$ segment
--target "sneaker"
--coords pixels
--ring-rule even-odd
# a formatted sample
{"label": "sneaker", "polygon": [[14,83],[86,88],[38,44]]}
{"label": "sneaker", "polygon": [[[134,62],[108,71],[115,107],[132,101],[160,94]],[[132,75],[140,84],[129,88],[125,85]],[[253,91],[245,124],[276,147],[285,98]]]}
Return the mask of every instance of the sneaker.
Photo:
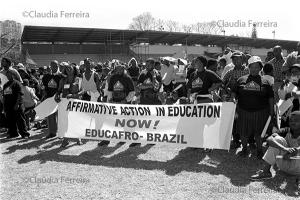
{"label": "sneaker", "polygon": [[267,172],[262,170],[259,170],[256,174],[250,177],[250,180],[256,181],[258,180],[262,180],[271,179],[272,177],[272,175],[270,171]]}
{"label": "sneaker", "polygon": [[61,148],[64,148],[69,145],[69,141],[66,139],[65,139],[62,141]]}

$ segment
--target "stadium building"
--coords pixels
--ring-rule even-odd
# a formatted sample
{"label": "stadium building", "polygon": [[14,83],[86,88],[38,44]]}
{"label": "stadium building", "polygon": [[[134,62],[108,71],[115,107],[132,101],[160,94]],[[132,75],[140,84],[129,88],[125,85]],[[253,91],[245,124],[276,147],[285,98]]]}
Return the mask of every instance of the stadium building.
{"label": "stadium building", "polygon": [[51,27],[41,26],[24,26],[21,40],[22,44],[22,52],[26,52],[26,55],[32,59],[39,66],[49,65],[50,61],[54,59],[60,61],[68,61],[78,63],[86,57],[90,57],[96,62],[104,62],[115,58],[127,62],[132,56],[141,61],[148,57],[152,57],[156,58],[164,56],[183,57],[191,58],[200,55],[205,55],[209,57],[214,57],[219,54],[227,47],[260,56],[264,60],[269,50],[276,45],[282,46],[284,55],[295,49],[298,41],[277,40],[256,38],[257,39],[242,37],[190,33],[176,32],[154,31],[120,30],[113,29],[85,28]]}

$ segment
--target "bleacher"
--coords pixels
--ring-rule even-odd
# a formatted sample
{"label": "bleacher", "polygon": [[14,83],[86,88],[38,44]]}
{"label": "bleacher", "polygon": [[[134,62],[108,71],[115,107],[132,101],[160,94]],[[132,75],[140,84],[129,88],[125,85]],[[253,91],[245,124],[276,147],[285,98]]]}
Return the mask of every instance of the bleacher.
{"label": "bleacher", "polygon": [[84,60],[86,58],[91,58],[95,63],[102,62],[102,63],[108,60],[117,59],[127,63],[131,58],[131,56],[122,54],[107,55],[87,54],[34,54],[30,56],[32,57],[31,58],[37,63],[38,67],[43,66],[48,66],[52,60],[56,60],[59,62],[68,61],[72,63],[77,63],[79,66],[80,61]]}

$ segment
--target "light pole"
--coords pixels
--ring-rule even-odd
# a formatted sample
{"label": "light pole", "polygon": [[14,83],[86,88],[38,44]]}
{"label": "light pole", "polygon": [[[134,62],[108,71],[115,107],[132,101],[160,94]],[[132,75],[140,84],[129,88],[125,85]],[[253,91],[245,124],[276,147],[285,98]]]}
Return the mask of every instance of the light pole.
{"label": "light pole", "polygon": [[225,30],[224,29],[220,32],[222,32],[225,37]]}

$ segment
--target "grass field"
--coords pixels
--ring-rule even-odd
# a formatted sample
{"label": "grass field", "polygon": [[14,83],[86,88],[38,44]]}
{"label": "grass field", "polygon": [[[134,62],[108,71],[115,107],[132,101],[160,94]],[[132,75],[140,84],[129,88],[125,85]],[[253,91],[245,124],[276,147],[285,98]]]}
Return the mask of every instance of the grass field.
{"label": "grass field", "polygon": [[215,150],[207,154],[202,149],[181,148],[174,146],[145,145],[129,148],[127,144],[121,145],[113,143],[106,147],[99,147],[95,141],[89,141],[81,146],[76,145],[75,141],[66,149],[60,148],[61,141],[57,139],[42,139],[45,135],[43,130],[32,132],[32,137],[26,140],[21,139],[7,140],[4,134],[0,135],[1,150],[0,177],[1,181],[0,186],[0,199],[16,200],[49,199],[154,199],[189,199],[255,199],[259,200],[268,199],[300,199],[298,192],[294,184],[295,178],[278,172],[274,178],[263,182],[250,182],[249,177],[262,167],[263,162],[257,160],[254,155],[247,158],[241,158],[236,155],[236,151]]}

